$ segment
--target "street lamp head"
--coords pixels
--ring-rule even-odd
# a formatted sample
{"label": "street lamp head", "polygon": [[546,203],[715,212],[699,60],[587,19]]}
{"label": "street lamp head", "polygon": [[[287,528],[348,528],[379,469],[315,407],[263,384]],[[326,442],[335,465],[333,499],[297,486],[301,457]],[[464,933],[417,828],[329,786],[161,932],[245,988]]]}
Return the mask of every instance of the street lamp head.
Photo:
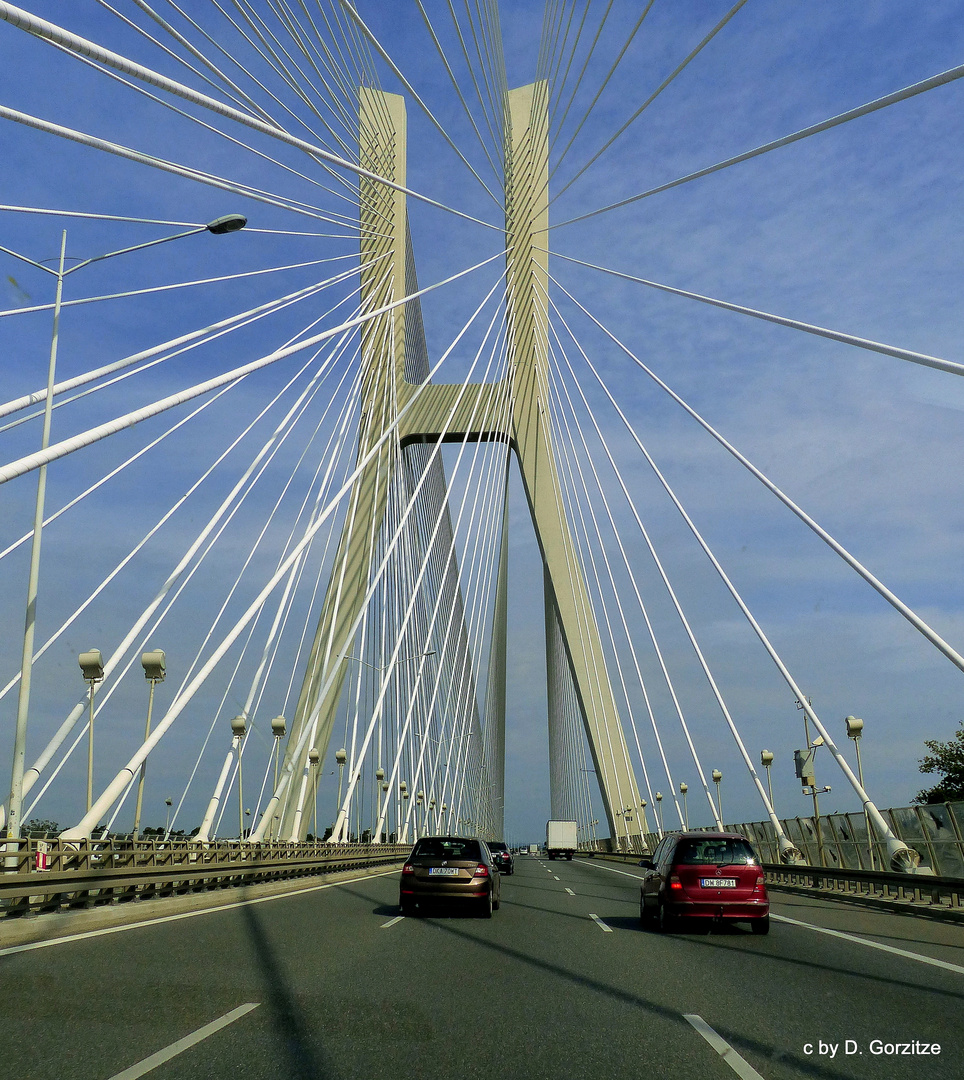
{"label": "street lamp head", "polygon": [[347,754],[346,749],[342,748],[336,751],[335,756],[336,761],[339,766],[344,766],[347,760]]}
{"label": "street lamp head", "polygon": [[316,747],[312,747],[308,753],[308,758],[311,766],[316,768],[320,760],[320,754]]}
{"label": "street lamp head", "polygon": [[655,794],[655,798],[657,802],[661,802],[663,798],[663,796],[661,792],[657,791]]}
{"label": "street lamp head", "polygon": [[848,714],[845,718],[848,737],[856,741],[861,737],[863,726],[863,720]]}
{"label": "street lamp head", "polygon": [[720,770],[714,769],[712,772],[712,778],[715,784],[719,784],[722,779],[722,774]]}
{"label": "street lamp head", "polygon": [[375,775],[378,782],[380,782],[384,780],[385,773],[383,768],[378,768]]}
{"label": "street lamp head", "polygon": [[681,794],[685,795],[688,791],[688,785],[684,782],[680,782],[680,790]]}
{"label": "street lamp head", "polygon": [[271,728],[273,736],[278,739],[282,738],[286,733],[286,721],[285,717],[279,715],[271,720]]}
{"label": "street lamp head", "polygon": [[231,722],[232,734],[236,737],[242,737],[245,735],[246,727],[246,720],[243,715],[239,715],[232,718]]}
{"label": "street lamp head", "polygon": [[103,659],[100,650],[94,649],[80,653],[78,657],[79,665],[82,671],[84,680],[90,683],[99,682],[104,679]]}
{"label": "street lamp head", "polygon": [[145,674],[145,678],[152,682],[159,682],[164,680],[166,673],[166,663],[164,650],[156,649],[142,654],[141,661]]}
{"label": "street lamp head", "polygon": [[761,753],[761,764],[765,767],[769,767],[772,763],[774,759],[773,753],[767,750],[763,750]]}
{"label": "street lamp head", "polygon": [[220,235],[239,231],[245,227],[247,223],[247,218],[239,214],[228,214],[220,217],[209,223],[205,226],[208,231],[213,234]]}

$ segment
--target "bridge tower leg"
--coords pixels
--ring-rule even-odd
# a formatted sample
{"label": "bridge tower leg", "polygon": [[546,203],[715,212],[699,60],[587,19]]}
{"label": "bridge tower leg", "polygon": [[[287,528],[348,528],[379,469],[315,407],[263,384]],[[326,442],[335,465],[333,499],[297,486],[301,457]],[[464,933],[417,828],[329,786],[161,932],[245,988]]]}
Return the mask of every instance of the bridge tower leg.
{"label": "bridge tower leg", "polygon": [[[548,420],[548,254],[548,90],[545,81],[509,91],[506,114],[506,183],[507,301],[509,316],[513,394],[512,438],[545,571],[546,629],[559,627],[612,836],[623,841],[639,830],[640,797],[611,687],[599,633],[586,588],[583,569],[570,532],[555,461]],[[561,725],[561,717],[549,712],[550,727]],[[631,808],[631,821],[623,814]],[[558,742],[553,731],[550,743]]]}
{"label": "bridge tower leg", "polygon": [[[307,724],[314,729],[293,769],[298,777],[308,769],[308,751],[316,746],[323,758],[330,739],[348,667],[344,654],[350,650],[354,624],[370,582],[372,553],[385,514],[387,494],[399,443],[389,438],[360,474],[350,493],[346,517],[311,650],[287,746],[296,748]],[[361,292],[362,309],[379,307],[405,295],[407,226],[405,194],[363,177],[359,181]],[[357,459],[365,457],[394,419],[397,386],[404,381],[407,305],[401,305],[361,326],[362,387]],[[406,111],[402,97],[361,86],[359,118],[360,165],[400,185],[406,185]],[[279,832],[281,838],[295,841],[307,826],[307,815],[298,814],[298,783],[290,785]],[[323,699],[318,698],[334,662],[339,668]]]}

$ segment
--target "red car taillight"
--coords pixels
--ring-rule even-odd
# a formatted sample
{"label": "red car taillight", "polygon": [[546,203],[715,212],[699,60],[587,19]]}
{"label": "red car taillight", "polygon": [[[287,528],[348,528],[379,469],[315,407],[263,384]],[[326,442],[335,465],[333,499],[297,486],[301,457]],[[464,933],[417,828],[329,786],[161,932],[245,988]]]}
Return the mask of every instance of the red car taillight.
{"label": "red car taillight", "polygon": [[414,874],[415,870],[413,864],[405,864],[400,872],[404,875],[409,874]]}
{"label": "red car taillight", "polygon": [[483,864],[479,864],[474,874],[475,877],[489,877],[489,872],[487,866]]}
{"label": "red car taillight", "polygon": [[677,875],[672,875],[669,879],[668,885],[670,890],[674,892],[682,891],[683,889],[682,883]]}
{"label": "red car taillight", "polygon": [[753,893],[762,896],[766,894],[764,876],[761,871],[758,875],[753,888]]}

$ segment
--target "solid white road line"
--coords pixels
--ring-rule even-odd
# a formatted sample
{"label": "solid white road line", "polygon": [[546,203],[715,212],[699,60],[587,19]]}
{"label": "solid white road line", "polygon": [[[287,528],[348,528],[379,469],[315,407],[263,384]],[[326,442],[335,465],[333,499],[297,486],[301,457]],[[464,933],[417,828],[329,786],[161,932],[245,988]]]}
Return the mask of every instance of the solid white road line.
{"label": "solid white road line", "polygon": [[763,1077],[699,1016],[695,1014],[684,1014],[684,1019],[688,1021],[742,1080],[763,1080]]}
{"label": "solid white road line", "polygon": [[776,920],[856,943],[909,959],[934,966],[960,974],[964,974],[964,967],[944,961],[901,949],[865,938],[804,922],[788,917],[771,913],[771,919]]}
{"label": "solid white road line", "polygon": [[385,923],[381,924],[380,928],[383,929],[388,928],[404,920],[404,916],[399,915],[393,918]]}
{"label": "solid white road line", "polygon": [[630,873],[607,866],[600,863],[586,861],[585,865],[591,865],[597,868],[601,869],[624,876],[628,876],[641,881],[643,875]]}
{"label": "solid white road line", "polygon": [[260,1003],[246,1003],[159,1051],[114,1075],[110,1080],[135,1080],[205,1039],[258,1007]]}
{"label": "solid white road line", "polygon": [[589,913],[589,917],[605,932],[612,933],[612,930],[597,914]]}
{"label": "solid white road line", "polygon": [[572,889],[566,888],[565,890],[569,895],[574,896],[575,894]]}
{"label": "solid white road line", "polygon": [[253,899],[204,908],[194,911],[159,917],[138,922],[70,935],[19,945],[0,948],[0,957],[11,954],[29,951],[136,929],[143,927],[150,926],[287,898],[398,873],[397,868],[382,873],[363,875],[358,878],[343,880]]}

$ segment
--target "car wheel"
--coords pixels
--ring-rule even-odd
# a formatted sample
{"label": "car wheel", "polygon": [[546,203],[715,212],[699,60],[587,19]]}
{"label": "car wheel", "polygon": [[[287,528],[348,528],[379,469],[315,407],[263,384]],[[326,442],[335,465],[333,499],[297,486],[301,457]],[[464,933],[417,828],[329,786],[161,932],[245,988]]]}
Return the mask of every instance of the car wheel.
{"label": "car wheel", "polygon": [[501,905],[501,898],[493,901],[493,910],[498,910]]}
{"label": "car wheel", "polygon": [[766,935],[769,933],[770,925],[769,915],[760,918],[752,919],[751,924],[752,932],[757,935]]}
{"label": "car wheel", "polygon": [[491,891],[484,900],[481,905],[480,914],[482,918],[491,918],[494,910],[494,905]]}
{"label": "car wheel", "polygon": [[660,933],[671,933],[675,931],[677,927],[677,919],[668,912],[664,901],[658,904],[656,916],[657,925]]}

